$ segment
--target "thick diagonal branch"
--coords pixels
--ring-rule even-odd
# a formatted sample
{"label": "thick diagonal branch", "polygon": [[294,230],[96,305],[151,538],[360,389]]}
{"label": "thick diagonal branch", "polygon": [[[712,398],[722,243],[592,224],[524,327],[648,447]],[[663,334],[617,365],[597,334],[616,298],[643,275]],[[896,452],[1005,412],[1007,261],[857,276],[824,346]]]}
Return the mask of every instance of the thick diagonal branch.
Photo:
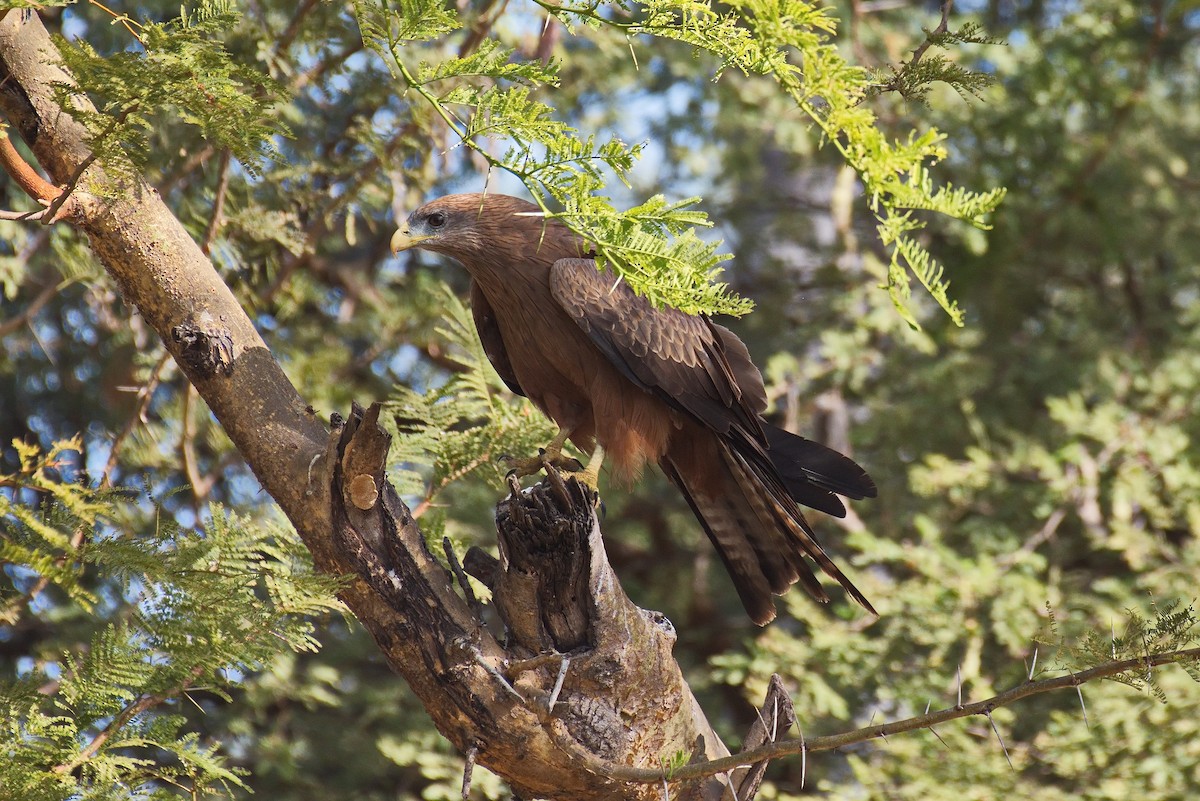
{"label": "thick diagonal branch", "polygon": [[[601,615],[584,622],[590,633],[585,650],[568,655],[575,667],[560,674],[561,658],[512,673],[514,657],[544,646],[527,642],[501,647],[454,592],[452,576],[428,553],[420,532],[382,473],[388,440],[373,420],[378,411],[356,412],[349,424],[330,433],[296,391],[218,273],[152,188],[142,181],[110,175],[88,150],[85,129],[55,104],[52,88],[72,84],[43,26],[31,11],[10,11],[0,17],[0,112],[22,137],[53,182],[76,185],[70,221],[82,231],[129,304],[136,307],[203,398],[263,486],[290,519],[322,571],[356,577],[340,595],[423,704],[439,730],[460,749],[478,748],[478,761],[504,777],[521,796],[582,799],[658,798],[659,789],[595,775],[590,766],[598,760],[648,768],[677,752],[692,752],[697,735],[705,736],[701,759],[723,753],[671,660],[668,637],[651,642],[657,622],[625,602],[616,611],[636,624],[638,643],[603,659],[588,656],[615,626]],[[672,678],[643,689],[644,705],[634,709],[606,683],[605,674],[633,682],[651,659]],[[585,722],[603,718],[627,726],[617,749],[594,755]],[[673,797],[711,795],[715,781],[674,786]],[[601,549],[593,547],[585,573],[590,574]],[[583,603],[590,614],[609,601]],[[103,186],[103,198],[85,191]],[[588,542],[593,538],[594,518],[588,524]],[[635,654],[638,644],[653,649]]]}

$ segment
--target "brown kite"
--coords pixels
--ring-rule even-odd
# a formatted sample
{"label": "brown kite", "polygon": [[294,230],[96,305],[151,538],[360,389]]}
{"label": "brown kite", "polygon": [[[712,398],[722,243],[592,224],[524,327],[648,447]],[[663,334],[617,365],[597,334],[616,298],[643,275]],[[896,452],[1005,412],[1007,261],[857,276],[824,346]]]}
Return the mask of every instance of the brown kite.
{"label": "brown kite", "polygon": [[808,556],[870,612],[873,607],[824,552],[797,503],[840,517],[847,511],[835,493],[854,499],[876,496],[876,487],[865,471],[852,460],[824,446],[769,425],[761,416],[767,404],[762,377],[739,338],[707,318],[655,306],[605,271],[598,270],[584,240],[528,202],[508,196],[467,194],[443,197],[415,210],[392,238],[393,252],[418,246],[461,261],[470,274],[473,315],[487,355],[509,388],[528,398],[561,428],[546,453],[555,458],[567,439],[593,456],[588,468],[593,480],[605,453],[618,477],[631,478],[649,461],[656,462],[685,497],[723,560],[752,621],[762,626],[776,617],[772,594],[781,594],[798,580],[817,601],[829,598],[803,557]]}

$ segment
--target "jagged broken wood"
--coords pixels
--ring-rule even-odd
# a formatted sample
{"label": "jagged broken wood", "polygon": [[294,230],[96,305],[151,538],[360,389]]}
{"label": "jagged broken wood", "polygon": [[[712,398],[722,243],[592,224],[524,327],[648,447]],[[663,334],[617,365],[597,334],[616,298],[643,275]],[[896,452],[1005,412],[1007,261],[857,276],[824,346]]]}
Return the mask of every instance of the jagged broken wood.
{"label": "jagged broken wood", "polygon": [[[495,764],[500,747],[503,761],[534,758],[536,747],[548,747],[583,779],[545,774],[546,783],[513,785],[521,796],[624,799],[661,798],[661,786],[626,782],[610,775],[613,765],[657,769],[675,798],[720,799],[742,784],[741,775],[677,782],[663,772],[662,764],[681,753],[701,761],[729,754],[702,714],[672,655],[675,631],[662,615],[637,608],[623,591],[608,562],[595,513],[596,493],[570,477],[564,481],[557,475],[524,491],[518,485],[497,511],[501,559],[488,573],[504,635],[497,639],[458,596],[446,597],[456,578],[432,558],[411,516],[384,476],[389,437],[378,425],[379,405],[354,408],[348,421],[336,421],[330,449],[332,517],[341,560],[396,613],[389,627],[369,627],[386,654],[397,642],[425,641],[423,657],[445,681],[444,692],[458,706],[460,726],[442,732],[465,751],[475,747],[479,763]],[[353,485],[367,483],[379,488],[379,502],[365,510],[353,501]],[[502,744],[514,725],[524,733],[516,750]],[[737,797],[751,798],[750,784]],[[529,737],[534,729],[546,737]]]}

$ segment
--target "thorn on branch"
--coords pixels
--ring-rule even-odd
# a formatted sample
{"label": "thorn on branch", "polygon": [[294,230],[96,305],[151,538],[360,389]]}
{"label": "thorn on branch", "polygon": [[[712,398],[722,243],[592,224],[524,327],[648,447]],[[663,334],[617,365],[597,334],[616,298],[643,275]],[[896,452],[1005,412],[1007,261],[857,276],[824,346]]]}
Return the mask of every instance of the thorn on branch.
{"label": "thorn on branch", "polygon": [[805,785],[807,764],[807,756],[808,750],[802,730],[797,722],[797,727],[800,741],[801,763],[801,772],[800,787],[802,791]]}
{"label": "thorn on branch", "polygon": [[941,736],[936,730],[931,723],[928,728],[929,730],[947,750],[951,750],[949,746]]}
{"label": "thorn on branch", "polygon": [[[773,673],[762,707],[756,710],[757,722],[752,726],[743,743],[743,752],[766,744],[776,742],[795,722],[794,706],[780,676]],[[734,796],[738,801],[749,801],[757,794],[769,761],[764,759],[754,763],[741,779],[740,784]]]}
{"label": "thorn on branch", "polygon": [[985,714],[997,739],[1001,746],[1010,769],[1015,773],[1015,768],[1005,744],[997,727],[992,716],[992,711],[990,708],[985,711]]}

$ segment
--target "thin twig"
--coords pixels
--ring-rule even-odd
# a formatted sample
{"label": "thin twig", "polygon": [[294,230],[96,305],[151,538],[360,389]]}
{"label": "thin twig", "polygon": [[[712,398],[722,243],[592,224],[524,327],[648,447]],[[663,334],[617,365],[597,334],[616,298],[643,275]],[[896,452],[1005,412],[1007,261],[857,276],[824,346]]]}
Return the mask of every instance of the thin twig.
{"label": "thin twig", "polygon": [[953,5],[953,0],[946,0],[941,7],[941,19],[937,27],[927,33],[925,40],[915,48],[910,59],[905,66],[910,66],[919,62],[931,45],[934,38],[948,31],[949,20]]}
{"label": "thin twig", "polygon": [[145,43],[139,33],[132,27],[136,24],[139,28],[143,27],[127,15],[118,13],[112,10],[97,0],[89,0],[89,3],[107,13],[114,18],[113,22],[121,24],[140,44],[144,45]]}
{"label": "thin twig", "polygon": [[139,425],[146,424],[146,413],[166,367],[171,359],[170,353],[164,351],[144,385],[138,389],[138,404],[133,414],[114,440],[102,476],[101,487],[109,487],[112,483],[112,475],[116,467],[122,447],[127,439]]}
{"label": "thin twig", "polygon": [[318,0],[305,0],[296,10],[284,31],[277,37],[272,50],[272,57],[276,58],[291,45],[300,31],[306,19],[316,5]]}
{"label": "thin twig", "polygon": [[0,210],[0,220],[6,220],[26,222],[26,221],[33,222],[41,221],[48,211],[44,209],[32,210],[23,212],[4,210]]}
{"label": "thin twig", "polygon": [[472,742],[470,746],[466,749],[462,782],[461,789],[461,797],[464,801],[468,801],[472,784],[473,772],[479,750],[478,743]]}
{"label": "thin twig", "polygon": [[210,255],[212,245],[223,221],[224,206],[229,182],[231,159],[231,150],[227,148],[221,152],[218,170],[219,177],[211,216],[202,241],[201,250],[206,256]]}
{"label": "thin twig", "polygon": [[455,552],[449,536],[444,536],[442,541],[443,551],[455,577],[463,591],[469,606],[477,619],[482,617],[483,611],[483,606],[479,601],[475,594],[468,578]]}
{"label": "thin twig", "polygon": [[0,337],[6,336],[25,325],[51,300],[55,297],[62,288],[68,285],[70,280],[46,286],[32,301],[15,316],[0,323]]}
{"label": "thin twig", "polygon": [[127,706],[70,761],[55,766],[52,771],[57,774],[68,774],[94,756],[113,735],[135,717],[187,690],[204,672],[202,665],[192,669],[190,676],[173,689],[160,693],[141,696],[134,702]]}
{"label": "thin twig", "polygon": [[189,383],[183,394],[182,425],[180,444],[180,451],[185,473],[192,488],[194,500],[200,504],[210,493],[217,477],[215,473],[206,477],[200,474],[195,446],[195,432],[192,420],[192,403],[198,393],[194,386]]}
{"label": "thin twig", "polygon": [[[1153,666],[1200,660],[1200,647],[1196,647],[1110,662],[1073,674],[1021,684],[984,700],[861,729],[809,739],[804,739],[802,731],[798,739],[785,739],[727,757],[679,767],[671,773],[671,781],[691,781],[719,774],[764,760],[799,754],[802,759],[802,778],[806,767],[806,753],[833,750],[894,734],[923,729],[953,720],[976,715],[988,715],[991,711],[1031,696],[1074,687],[1087,682],[1114,676],[1139,668],[1146,669]],[[660,770],[621,765],[605,761],[581,748],[570,750],[588,763],[588,768],[608,778],[635,783],[659,783],[664,776]],[[560,743],[563,747],[569,747],[570,743]]]}
{"label": "thin twig", "polygon": [[555,684],[548,700],[548,712],[552,713],[556,704],[564,682],[570,663],[569,657],[563,656],[558,673]]}

